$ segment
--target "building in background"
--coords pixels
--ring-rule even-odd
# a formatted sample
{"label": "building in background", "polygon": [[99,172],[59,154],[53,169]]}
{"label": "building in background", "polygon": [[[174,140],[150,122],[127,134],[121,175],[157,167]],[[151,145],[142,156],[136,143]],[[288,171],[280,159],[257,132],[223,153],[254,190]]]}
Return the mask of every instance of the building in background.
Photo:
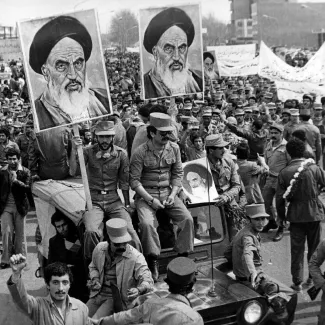
{"label": "building in background", "polygon": [[295,0],[229,0],[231,3],[232,16],[231,14],[231,28],[233,40],[240,40],[242,36],[242,31],[237,28],[238,21],[247,20],[252,20],[252,36],[254,41],[258,43],[262,40],[270,47],[277,46],[319,48],[325,39],[322,35],[320,37],[317,32],[325,28],[325,23],[322,18],[322,14],[325,10],[325,3],[302,3]]}

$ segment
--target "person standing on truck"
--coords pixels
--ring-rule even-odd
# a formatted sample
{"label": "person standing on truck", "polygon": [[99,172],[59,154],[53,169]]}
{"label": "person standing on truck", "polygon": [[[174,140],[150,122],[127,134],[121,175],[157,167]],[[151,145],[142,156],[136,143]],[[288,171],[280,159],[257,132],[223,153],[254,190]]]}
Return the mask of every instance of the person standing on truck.
{"label": "person standing on truck", "polygon": [[179,257],[172,260],[167,267],[167,276],[165,280],[169,287],[170,294],[164,298],[150,298],[141,305],[127,311],[120,312],[107,317],[102,318],[97,321],[92,320],[93,324],[108,325],[112,324],[117,325],[122,325],[140,323],[149,323],[153,325],[204,325],[203,320],[200,314],[196,311],[192,309],[191,303],[187,295],[193,291],[193,287],[196,281],[196,265],[191,259],[184,257]]}
{"label": "person standing on truck", "polygon": [[177,194],[182,185],[183,171],[179,146],[170,140],[174,127],[171,119],[169,115],[161,113],[151,113],[150,118],[150,124],[147,128],[148,141],[138,147],[132,155],[130,165],[130,183],[131,187],[136,193],[135,200],[135,204],[138,214],[141,242],[143,246],[143,252],[147,259],[149,268],[153,275],[153,279],[157,281],[159,274],[159,268],[158,259],[161,249],[161,244],[157,230],[158,224],[156,216],[156,211],[160,209],[178,226],[178,234],[174,249],[180,256],[186,256],[193,251],[194,241],[194,229],[193,218]]}
{"label": "person standing on truck", "polygon": [[[128,231],[131,236],[133,245],[141,252],[142,250],[141,244],[137,234],[133,227],[129,212],[130,208],[129,187],[129,161],[125,150],[113,144],[115,133],[113,121],[102,121],[97,123],[95,131],[97,142],[94,146],[83,148],[85,163],[87,167],[87,172],[91,198],[95,208],[90,212],[85,214],[84,220],[86,229],[84,236],[84,255],[87,265],[90,263],[93,250],[100,241],[103,235],[103,221],[106,216],[108,219],[115,218],[121,218],[127,221],[128,227]],[[74,137],[70,161],[70,171],[71,175],[75,175],[78,169],[77,154],[77,146],[82,146],[82,139],[79,137]],[[122,202],[117,191],[118,185],[122,192],[124,199],[124,205]]]}

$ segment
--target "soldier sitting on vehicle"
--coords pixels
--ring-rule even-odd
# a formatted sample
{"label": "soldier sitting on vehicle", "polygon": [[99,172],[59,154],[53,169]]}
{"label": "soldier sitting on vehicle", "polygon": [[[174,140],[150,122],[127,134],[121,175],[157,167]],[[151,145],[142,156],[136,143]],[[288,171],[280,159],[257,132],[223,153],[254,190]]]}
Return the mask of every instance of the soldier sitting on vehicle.
{"label": "soldier sitting on vehicle", "polygon": [[[260,233],[267,224],[270,216],[266,213],[264,204],[254,204],[246,206],[246,215],[251,222],[238,232],[224,253],[225,257],[232,266],[234,274],[237,280],[242,282],[250,288],[267,297],[278,318],[286,318],[286,324],[292,323],[297,302],[297,295],[294,295],[294,291],[288,287],[273,279],[263,272],[262,266],[261,243]],[[285,305],[287,308],[287,313],[283,313]],[[292,297],[286,295],[292,295]]]}

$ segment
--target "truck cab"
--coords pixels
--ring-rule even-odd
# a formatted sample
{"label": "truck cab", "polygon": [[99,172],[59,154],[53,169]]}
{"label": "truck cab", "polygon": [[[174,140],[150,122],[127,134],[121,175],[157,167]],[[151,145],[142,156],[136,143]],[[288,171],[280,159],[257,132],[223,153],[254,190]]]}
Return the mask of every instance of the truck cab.
{"label": "truck cab", "polygon": [[[269,324],[291,324],[293,320],[288,318],[285,314],[277,315],[271,306],[267,297],[259,294],[242,283],[236,280],[231,270],[221,271],[220,266],[224,265],[225,260],[222,255],[229,243],[229,233],[225,216],[222,208],[217,207],[212,203],[199,203],[186,206],[194,219],[195,235],[194,250],[189,256],[197,265],[197,281],[192,292],[188,297],[193,308],[201,314],[205,324],[213,325],[252,324],[256,325]],[[34,183],[32,190],[35,200],[37,218],[42,231],[44,252],[49,238],[55,234],[49,221],[51,214],[57,208],[67,215],[76,224],[80,223],[85,207],[85,197],[81,179],[70,179],[62,181],[47,180]],[[173,241],[176,237],[177,230],[163,214],[158,217],[160,228],[159,232],[162,249],[159,259],[159,266],[160,276],[158,281],[155,285],[154,291],[139,298],[139,302],[152,296],[164,297],[169,294],[167,285],[164,280],[168,263],[178,255],[173,249]],[[133,221],[137,225],[136,216]]]}

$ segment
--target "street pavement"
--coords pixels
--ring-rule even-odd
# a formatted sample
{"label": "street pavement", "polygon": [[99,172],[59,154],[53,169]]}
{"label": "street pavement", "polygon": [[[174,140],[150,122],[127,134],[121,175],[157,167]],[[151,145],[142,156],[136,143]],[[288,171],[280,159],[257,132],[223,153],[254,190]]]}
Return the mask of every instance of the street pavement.
{"label": "street pavement", "polygon": [[[289,285],[291,284],[290,265],[290,243],[289,232],[285,232],[285,237],[279,242],[275,243],[271,240],[276,232],[270,232],[267,234],[262,234],[262,242],[264,265],[265,271],[271,276],[277,279],[283,283]],[[36,296],[44,296],[47,294],[43,279],[36,278],[34,274],[38,267],[37,252],[34,236],[37,223],[35,212],[30,212],[27,217],[26,222],[26,230],[28,246],[28,270],[23,273],[22,277],[29,294]],[[15,307],[8,291],[6,283],[11,274],[11,268],[0,270],[0,325],[28,325],[33,323],[21,312]],[[294,325],[312,325],[317,324],[317,313],[320,307],[320,294],[316,301],[312,302],[304,289],[303,293],[298,295],[298,306],[295,318]],[[305,278],[307,279],[308,276],[306,258],[305,259]],[[323,236],[324,234],[325,224],[322,224],[323,228]]]}

